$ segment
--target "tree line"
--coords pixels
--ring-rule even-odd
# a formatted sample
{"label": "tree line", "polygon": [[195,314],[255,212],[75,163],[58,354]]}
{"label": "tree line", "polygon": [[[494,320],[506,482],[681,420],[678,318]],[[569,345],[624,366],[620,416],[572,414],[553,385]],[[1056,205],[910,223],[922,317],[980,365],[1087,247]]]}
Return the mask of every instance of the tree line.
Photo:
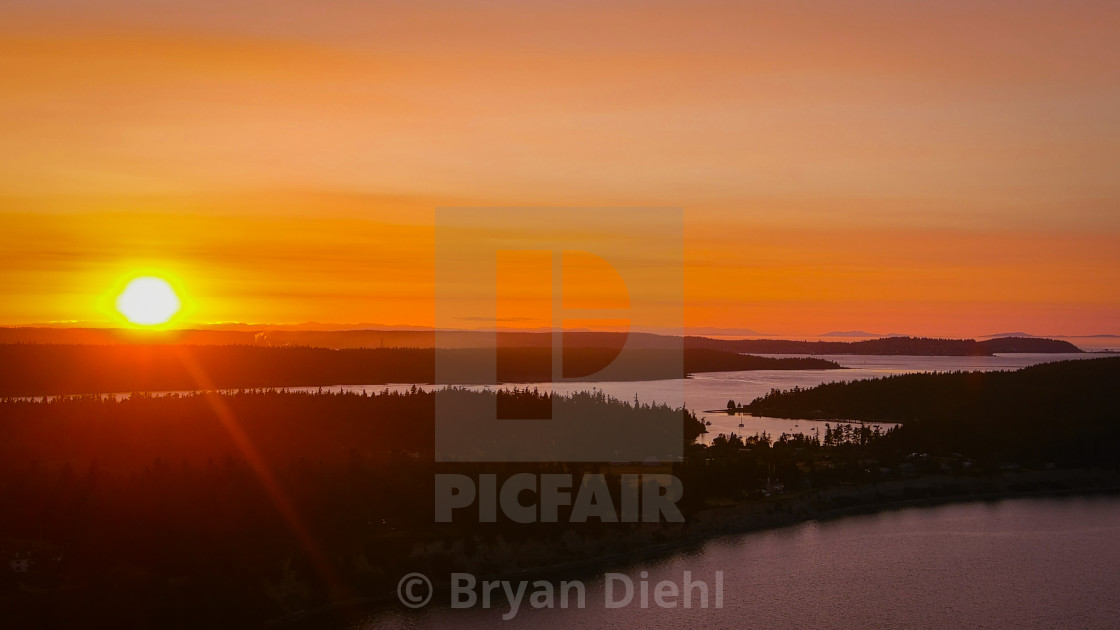
{"label": "tree line", "polygon": [[903,423],[896,436],[900,447],[938,453],[969,452],[1021,463],[1053,462],[1058,464],[1086,466],[1115,463],[1115,435],[1120,423],[1120,357],[1045,363],[1013,371],[922,373],[826,384],[811,388],[771,392],[747,405],[748,411],[760,415],[793,418],[840,418]]}
{"label": "tree line", "polygon": [[[456,383],[514,383],[553,381],[552,353],[550,348],[500,347],[496,349],[369,348],[340,350],[316,347],[208,346],[153,344],[86,345],[0,344],[0,395],[13,396],[64,394],[311,386],[345,384],[430,383],[454,374]],[[840,369],[839,365],[822,359],[757,357],[716,350],[690,350],[640,349],[620,355],[617,348],[575,347],[563,351],[562,376],[575,380],[650,380],[678,378],[697,372],[766,369]],[[488,373],[478,366],[491,366]]]}

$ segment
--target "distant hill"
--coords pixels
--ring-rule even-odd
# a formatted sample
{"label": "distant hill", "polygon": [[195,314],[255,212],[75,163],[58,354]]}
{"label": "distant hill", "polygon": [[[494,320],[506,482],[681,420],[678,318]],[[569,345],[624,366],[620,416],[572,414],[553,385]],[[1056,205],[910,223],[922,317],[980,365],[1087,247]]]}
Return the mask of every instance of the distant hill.
{"label": "distant hill", "polygon": [[1036,338],[1003,338],[980,341],[968,339],[941,339],[906,337],[892,337],[859,341],[736,340],[721,340],[698,337],[688,337],[685,341],[685,348],[705,348],[756,354],[863,355],[952,356],[990,356],[997,353],[1081,353],[1080,349],[1066,341]]}
{"label": "distant hill", "polygon": [[769,333],[760,332],[749,328],[728,328],[706,327],[692,328],[687,330],[691,335],[702,336],[729,336],[752,337],[771,337],[776,336]]}
{"label": "distant hill", "polygon": [[873,338],[896,337],[901,337],[906,335],[895,333],[884,334],[865,332],[867,331],[854,330],[856,331],[831,331],[819,336],[823,337],[852,338]]}
{"label": "distant hill", "polygon": [[1079,348],[1067,341],[1033,337],[998,337],[979,342],[994,353],[1078,353],[1082,352]]}

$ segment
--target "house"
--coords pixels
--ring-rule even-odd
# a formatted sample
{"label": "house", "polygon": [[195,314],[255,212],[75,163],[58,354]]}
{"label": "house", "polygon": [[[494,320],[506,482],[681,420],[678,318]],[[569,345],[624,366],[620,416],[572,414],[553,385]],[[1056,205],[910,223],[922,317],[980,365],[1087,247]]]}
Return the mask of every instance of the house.
{"label": "house", "polygon": [[14,573],[20,573],[25,574],[29,572],[33,564],[32,552],[15,552],[9,560],[9,566]]}

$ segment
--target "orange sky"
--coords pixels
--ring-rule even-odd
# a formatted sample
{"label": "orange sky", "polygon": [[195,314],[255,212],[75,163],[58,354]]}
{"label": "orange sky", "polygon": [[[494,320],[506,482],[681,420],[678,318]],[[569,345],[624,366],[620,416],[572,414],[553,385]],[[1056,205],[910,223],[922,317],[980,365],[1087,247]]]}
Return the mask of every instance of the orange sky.
{"label": "orange sky", "polygon": [[678,206],[684,208],[685,322],[687,326],[743,328],[793,335],[844,329],[967,336],[1013,330],[1045,334],[1120,333],[1120,40],[1120,5],[1095,2],[612,3],[568,2],[381,3],[368,1],[172,3],[15,0],[0,8],[0,324],[105,319],[104,295],[135,270],[158,270],[178,278],[189,296],[188,321],[432,323],[433,209],[440,206]]}

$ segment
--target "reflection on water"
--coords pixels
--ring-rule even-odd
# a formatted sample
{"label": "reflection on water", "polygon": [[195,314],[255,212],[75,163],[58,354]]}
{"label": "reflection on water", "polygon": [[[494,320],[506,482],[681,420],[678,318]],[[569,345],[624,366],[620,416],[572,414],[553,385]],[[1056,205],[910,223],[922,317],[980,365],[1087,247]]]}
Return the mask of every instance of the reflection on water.
{"label": "reflection on water", "polygon": [[377,615],[359,628],[530,628],[537,630],[580,628],[793,628],[816,627],[865,628],[926,627],[1017,628],[1113,628],[1120,617],[1120,544],[1120,497],[1089,497],[1016,500],[905,509],[722,538],[660,560],[607,569],[636,576],[644,569],[651,584],[664,580],[680,580],[685,569],[700,577],[724,571],[725,600],[723,609],[604,608],[602,580],[588,580],[586,609],[535,609],[524,605],[513,620],[504,623],[499,616],[509,609],[500,603],[491,611],[431,609],[416,613],[394,612]]}
{"label": "reflection on water", "polygon": [[[511,385],[564,393],[599,389],[620,400],[632,400],[636,397],[640,402],[668,404],[675,407],[684,405],[711,423],[708,434],[700,440],[706,441],[721,433],[748,435],[766,432],[776,437],[782,433],[812,433],[814,428],[823,433],[824,422],[745,416],[728,416],[725,411],[729,399],[744,404],[774,389],[805,388],[829,382],[857,380],[911,372],[1012,370],[1035,364],[1060,360],[1093,358],[1107,355],[1086,354],[1012,354],[983,357],[943,357],[856,355],[836,355],[827,357],[848,369],[841,370],[765,370],[701,373],[690,378],[651,381],[548,383],[534,383]],[[409,389],[413,384],[370,385],[301,386],[285,388],[290,391],[360,392],[401,391]],[[114,395],[127,398],[127,392]]]}
{"label": "reflection on water", "polygon": [[[725,411],[729,399],[745,404],[773,389],[806,388],[829,382],[865,379],[912,372],[1013,370],[1035,364],[1061,360],[1090,358],[1100,355],[1086,354],[1012,354],[987,357],[937,357],[858,355],[839,355],[826,357],[849,369],[839,370],[765,370],[701,373],[690,378],[649,381],[578,383],[533,383],[515,385],[567,393],[595,388],[622,400],[637,399],[644,403],[661,403],[676,406],[684,405],[711,423],[708,434],[700,439],[705,441],[721,433],[736,433],[744,435],[766,432],[776,437],[782,433],[799,433],[811,434],[814,428],[823,434],[825,422],[744,416],[728,416]],[[361,389],[351,386],[343,386],[335,389]]]}

